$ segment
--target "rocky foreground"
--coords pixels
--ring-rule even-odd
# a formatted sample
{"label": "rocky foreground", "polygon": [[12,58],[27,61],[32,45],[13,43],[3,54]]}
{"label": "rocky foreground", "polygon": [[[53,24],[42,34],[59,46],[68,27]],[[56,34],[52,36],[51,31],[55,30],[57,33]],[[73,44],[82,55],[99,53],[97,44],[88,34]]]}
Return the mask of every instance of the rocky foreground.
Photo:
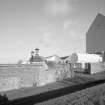
{"label": "rocky foreground", "polygon": [[35,104],[36,105],[105,105],[105,82],[104,84],[97,86],[96,86],[89,88],[76,92],[74,92],[74,93],[59,97],[59,98],[52,99],[41,103]]}
{"label": "rocky foreground", "polygon": [[[34,87],[29,88],[25,89],[25,88],[17,90],[10,91],[2,93],[1,92],[2,97],[4,95],[9,98],[8,99],[10,103],[10,105],[14,103],[17,105],[105,105],[105,72],[101,72],[103,73],[100,73],[92,75],[76,75],[74,78],[70,79],[66,79],[62,81],[60,81],[43,86],[38,88]],[[100,81],[98,83],[98,85],[95,84],[97,83],[93,81],[98,81],[96,80]],[[81,89],[81,84],[82,86],[83,85],[82,88]],[[86,84],[87,85],[84,85],[82,84]],[[6,105],[5,103],[4,105]],[[84,88],[85,87],[87,88]]]}

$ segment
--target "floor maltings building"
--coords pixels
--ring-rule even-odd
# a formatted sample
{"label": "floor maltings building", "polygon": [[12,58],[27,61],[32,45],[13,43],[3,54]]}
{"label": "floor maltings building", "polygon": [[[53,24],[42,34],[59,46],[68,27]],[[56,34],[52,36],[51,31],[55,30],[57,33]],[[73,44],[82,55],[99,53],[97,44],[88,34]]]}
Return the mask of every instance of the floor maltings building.
{"label": "floor maltings building", "polygon": [[94,53],[102,51],[105,51],[105,16],[99,13],[98,13],[95,19],[89,29],[86,34],[86,52],[89,53]]}

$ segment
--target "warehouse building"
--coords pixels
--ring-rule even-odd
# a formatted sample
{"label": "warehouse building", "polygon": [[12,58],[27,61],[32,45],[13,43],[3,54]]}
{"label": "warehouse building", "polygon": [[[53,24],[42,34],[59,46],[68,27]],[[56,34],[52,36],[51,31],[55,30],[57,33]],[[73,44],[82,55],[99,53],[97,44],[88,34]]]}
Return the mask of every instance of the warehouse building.
{"label": "warehouse building", "polygon": [[105,50],[105,16],[99,13],[98,13],[95,19],[88,30],[86,34],[86,53],[95,53],[104,52]]}

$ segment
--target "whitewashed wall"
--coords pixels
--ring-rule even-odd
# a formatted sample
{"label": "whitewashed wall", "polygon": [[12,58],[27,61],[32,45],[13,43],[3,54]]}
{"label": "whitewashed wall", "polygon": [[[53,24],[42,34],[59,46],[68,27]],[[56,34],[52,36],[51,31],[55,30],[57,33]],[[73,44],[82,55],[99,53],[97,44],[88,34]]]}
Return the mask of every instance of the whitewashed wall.
{"label": "whitewashed wall", "polygon": [[71,63],[95,63],[102,62],[102,57],[98,55],[94,54],[80,53],[73,53],[70,58]]}
{"label": "whitewashed wall", "polygon": [[92,63],[91,66],[91,74],[93,74],[105,71],[105,64],[103,63]]}
{"label": "whitewashed wall", "polygon": [[4,77],[0,78],[0,93],[2,91],[6,91],[14,89],[18,89],[20,84],[20,78],[18,77],[5,77],[3,78]]}

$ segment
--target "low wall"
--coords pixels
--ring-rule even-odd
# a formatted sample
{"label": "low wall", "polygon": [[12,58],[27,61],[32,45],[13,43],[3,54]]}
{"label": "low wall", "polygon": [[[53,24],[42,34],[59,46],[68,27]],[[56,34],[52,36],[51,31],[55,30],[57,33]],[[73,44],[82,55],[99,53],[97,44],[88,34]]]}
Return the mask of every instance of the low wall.
{"label": "low wall", "polygon": [[14,89],[18,89],[20,84],[20,78],[18,77],[8,77],[10,78],[6,77],[2,78],[1,76],[0,81],[0,92],[6,91]]}
{"label": "low wall", "polygon": [[[39,65],[16,65],[12,64],[14,65],[10,64],[12,65],[0,65],[0,82],[1,80],[0,85],[0,90],[2,91],[14,89],[19,88],[25,87],[29,87],[34,85],[38,85],[37,84],[39,77],[39,73],[47,68],[43,67],[45,66]],[[13,84],[17,84],[17,86],[13,86]],[[18,84],[15,80],[17,79],[18,80]],[[15,82],[10,83],[10,81],[14,81]]]}
{"label": "low wall", "polygon": [[105,63],[91,63],[91,74],[98,73],[104,71],[105,71]]}
{"label": "low wall", "polygon": [[[8,89],[13,89],[11,84],[5,82],[5,78],[7,78],[9,82],[10,79],[11,81],[11,76],[12,77],[15,77],[19,79],[18,84],[17,82],[17,87],[20,88],[27,87],[38,86],[42,86],[49,83],[55,82],[56,80],[60,80],[66,78],[70,78],[74,76],[73,72],[71,72],[69,66],[64,64],[59,64],[53,63],[53,64],[51,63],[46,65],[45,63],[37,63],[35,64],[18,65],[12,64],[8,65],[10,64],[4,65],[0,65],[0,76],[2,83],[3,84],[7,84],[3,87],[7,89],[8,86]],[[14,81],[14,78],[12,78],[13,79],[12,81]],[[9,88],[10,87],[12,88]]]}

